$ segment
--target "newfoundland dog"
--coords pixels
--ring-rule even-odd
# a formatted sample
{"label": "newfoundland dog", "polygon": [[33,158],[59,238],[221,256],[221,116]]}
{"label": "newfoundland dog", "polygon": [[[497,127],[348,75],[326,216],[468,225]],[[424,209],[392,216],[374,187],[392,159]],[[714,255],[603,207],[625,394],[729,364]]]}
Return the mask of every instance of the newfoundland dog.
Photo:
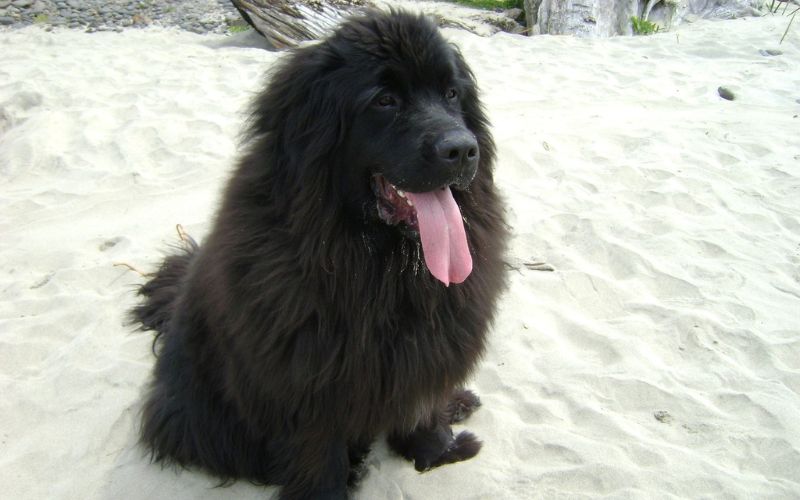
{"label": "newfoundland dog", "polygon": [[451,424],[465,418],[480,404],[476,395],[462,388],[484,351],[486,336],[505,277],[502,255],[507,237],[502,204],[493,182],[494,147],[472,74],[458,50],[444,39],[430,19],[402,12],[372,13],[346,21],[327,40],[295,50],[277,65],[264,92],[255,101],[244,154],[226,189],[207,241],[168,257],[139,292],[145,299],[132,313],[142,329],[154,331],[157,360],[142,414],[142,440],[156,460],[203,469],[223,479],[243,478],[257,483],[281,485],[281,499],[345,498],[363,471],[363,461],[376,437],[385,435],[391,448],[421,471],[473,457],[482,445],[471,432],[452,433]]}

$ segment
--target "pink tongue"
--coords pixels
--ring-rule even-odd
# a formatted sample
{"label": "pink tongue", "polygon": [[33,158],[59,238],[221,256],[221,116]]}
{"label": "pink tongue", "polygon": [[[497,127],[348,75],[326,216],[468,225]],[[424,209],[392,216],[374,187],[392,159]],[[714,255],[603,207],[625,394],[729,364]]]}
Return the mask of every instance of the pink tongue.
{"label": "pink tongue", "polygon": [[463,282],[472,271],[472,260],[469,250],[460,210],[453,197],[449,187],[425,193],[406,193],[408,197],[415,206],[424,256],[428,268],[432,275],[446,285]]}

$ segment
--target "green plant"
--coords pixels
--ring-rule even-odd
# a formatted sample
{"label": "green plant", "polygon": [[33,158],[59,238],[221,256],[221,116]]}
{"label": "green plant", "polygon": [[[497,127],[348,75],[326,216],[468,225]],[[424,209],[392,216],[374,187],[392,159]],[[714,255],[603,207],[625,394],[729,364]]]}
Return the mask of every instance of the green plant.
{"label": "green plant", "polygon": [[[775,14],[779,9],[782,2],[784,5],[783,12],[782,10],[781,15],[785,15],[790,3],[792,3],[787,0],[772,0],[768,8],[768,9],[771,14]],[[800,7],[798,7],[788,14],[791,16],[795,14],[800,11]]]}
{"label": "green plant", "polygon": [[787,35],[796,15],[797,15],[800,10],[800,7],[795,8],[791,13],[786,13],[790,2],[787,0],[778,0],[776,4],[776,0],[772,0],[772,1],[768,9],[771,14],[776,14],[780,7],[780,3],[784,3],[784,7],[783,11],[780,15],[786,15],[790,17],[789,22],[784,33],[780,40],[779,44],[783,44],[782,43]]}
{"label": "green plant", "polygon": [[234,24],[228,26],[228,31],[231,33],[239,33],[247,31],[251,29],[249,25],[244,25]]}
{"label": "green plant", "polygon": [[523,0],[449,0],[450,2],[465,6],[487,10],[501,9],[506,10],[514,8],[524,9],[524,4]]}
{"label": "green plant", "polygon": [[652,22],[645,19],[642,19],[636,16],[632,16],[631,18],[632,27],[634,34],[639,35],[650,35],[658,32],[660,28],[657,24]]}
{"label": "green plant", "polygon": [[43,13],[39,13],[41,14],[37,14],[34,18],[34,23],[39,24],[43,24],[48,23],[50,19],[48,14]]}
{"label": "green plant", "polygon": [[780,40],[779,45],[780,43],[781,45],[785,38],[788,33],[794,19],[797,14],[798,10],[800,10],[800,8],[797,8],[791,15],[790,20],[784,33]]}

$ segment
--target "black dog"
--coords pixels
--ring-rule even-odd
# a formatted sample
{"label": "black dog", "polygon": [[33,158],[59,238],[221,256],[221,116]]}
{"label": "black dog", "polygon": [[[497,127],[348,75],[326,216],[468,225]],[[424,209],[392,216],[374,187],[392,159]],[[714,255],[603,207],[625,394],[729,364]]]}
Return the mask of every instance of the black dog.
{"label": "black dog", "polygon": [[165,260],[155,276],[139,290],[146,300],[132,312],[143,329],[156,330],[157,363],[143,411],[142,438],[156,460],[201,467],[220,477],[282,485],[281,498],[345,498],[375,437],[385,432],[392,448],[423,470],[475,456],[481,445],[468,431],[454,436],[449,425],[469,415],[480,402],[462,386],[484,351],[485,338],[504,280],[503,252],[506,239],[503,208],[493,183],[493,143],[477,95],[474,77],[457,50],[444,40],[432,22],[415,14],[373,13],[346,22],[326,41],[297,50],[278,65],[265,92],[256,100],[245,154],[226,190],[207,242]]}

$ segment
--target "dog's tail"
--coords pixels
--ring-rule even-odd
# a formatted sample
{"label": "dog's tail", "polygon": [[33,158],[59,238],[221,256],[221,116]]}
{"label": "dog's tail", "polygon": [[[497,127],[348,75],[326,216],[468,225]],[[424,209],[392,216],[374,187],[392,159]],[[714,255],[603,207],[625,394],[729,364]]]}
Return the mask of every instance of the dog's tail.
{"label": "dog's tail", "polygon": [[168,329],[176,307],[176,301],[178,297],[190,263],[198,247],[193,240],[184,240],[185,246],[179,249],[178,253],[166,257],[159,268],[146,283],[139,288],[138,295],[144,297],[144,301],[130,311],[130,317],[133,323],[138,325],[140,330],[146,331],[150,330],[155,332],[155,337],[153,343],[154,353],[156,342]]}

